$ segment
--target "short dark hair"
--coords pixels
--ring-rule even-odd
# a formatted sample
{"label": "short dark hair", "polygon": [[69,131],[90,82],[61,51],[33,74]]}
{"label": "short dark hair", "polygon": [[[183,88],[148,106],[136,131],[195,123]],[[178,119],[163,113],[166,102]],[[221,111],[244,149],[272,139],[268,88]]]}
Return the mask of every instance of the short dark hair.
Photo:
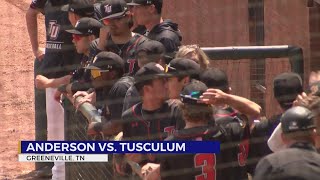
{"label": "short dark hair", "polygon": [[163,4],[163,0],[155,0],[153,3],[157,11],[157,13],[161,15],[162,11]]}

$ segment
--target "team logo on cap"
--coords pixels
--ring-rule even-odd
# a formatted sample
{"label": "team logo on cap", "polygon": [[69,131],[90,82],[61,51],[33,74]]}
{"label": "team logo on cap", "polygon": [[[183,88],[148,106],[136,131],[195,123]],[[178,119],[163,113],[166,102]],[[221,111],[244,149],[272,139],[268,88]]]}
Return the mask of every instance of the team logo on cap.
{"label": "team logo on cap", "polygon": [[97,56],[95,56],[94,60],[93,58],[93,63],[95,63],[97,59]]}
{"label": "team logo on cap", "polygon": [[75,25],[76,28],[79,24],[80,22],[81,21],[77,21]]}
{"label": "team logo on cap", "polygon": [[162,71],[164,71],[164,68],[159,64],[154,65]]}
{"label": "team logo on cap", "polygon": [[147,4],[152,4],[152,2],[153,1],[149,0],[147,2]]}
{"label": "team logo on cap", "polygon": [[108,4],[104,6],[105,10],[105,13],[109,13],[108,14],[112,12],[112,6]]}
{"label": "team logo on cap", "polygon": [[297,125],[297,122],[293,121],[294,122],[291,122],[289,126],[289,130],[294,130],[299,129]]}

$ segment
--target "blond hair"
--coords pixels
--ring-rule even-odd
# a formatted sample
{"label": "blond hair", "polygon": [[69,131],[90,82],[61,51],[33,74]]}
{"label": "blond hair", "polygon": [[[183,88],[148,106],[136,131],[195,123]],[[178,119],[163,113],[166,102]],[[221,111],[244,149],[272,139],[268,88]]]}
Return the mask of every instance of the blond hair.
{"label": "blond hair", "polygon": [[[180,47],[178,52],[176,54],[175,58],[189,58],[195,61],[200,65],[201,69],[207,69],[209,65],[209,59],[207,55],[204,52],[199,46],[194,44],[195,45],[185,45]],[[195,55],[196,57],[196,59],[192,59],[191,57]]]}

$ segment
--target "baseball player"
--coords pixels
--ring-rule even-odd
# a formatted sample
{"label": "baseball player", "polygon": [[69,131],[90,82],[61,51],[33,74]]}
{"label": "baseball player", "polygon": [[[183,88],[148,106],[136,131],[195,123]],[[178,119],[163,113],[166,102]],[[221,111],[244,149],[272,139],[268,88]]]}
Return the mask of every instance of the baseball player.
{"label": "baseball player", "polygon": [[[150,62],[154,62],[159,64],[163,67],[166,68],[164,57],[165,50],[164,46],[160,42],[152,40],[147,40],[140,44],[136,52],[136,59],[138,60],[138,64],[139,68],[144,66],[145,65]],[[123,112],[125,111],[134,105],[142,101],[141,100],[139,93],[135,87],[136,86],[131,86],[128,90],[124,99]]]}
{"label": "baseball player", "polygon": [[[73,47],[71,34],[66,33],[63,28],[70,26],[70,23],[68,19],[68,14],[60,10],[62,6],[69,2],[65,0],[33,0],[27,14],[27,26],[31,44],[35,55],[41,62],[38,72],[36,84],[45,85],[48,79],[54,79],[63,77],[67,75],[77,67],[79,63],[79,57],[76,53]],[[64,114],[62,106],[54,100],[54,96],[55,88],[50,87],[46,89],[46,104],[47,122],[48,140],[64,140]],[[46,50],[43,59],[39,50],[37,31],[37,14],[42,12],[45,16],[46,34]],[[64,163],[55,163],[55,164],[52,170],[53,174],[52,179],[64,179]],[[68,81],[71,76],[60,79],[64,82]]]}
{"label": "baseball player", "polygon": [[171,61],[168,65],[168,71],[171,75],[171,76],[168,80],[169,98],[172,99],[178,99],[180,98],[180,94],[183,89],[187,84],[192,83],[192,81],[196,81],[196,79],[199,79],[200,69],[200,65],[193,61],[194,60],[183,58],[176,58]]}
{"label": "baseball player", "polygon": [[[276,76],[273,81],[273,92],[276,99],[281,108],[282,112],[287,110],[292,107],[295,100],[297,96],[303,92],[303,86],[301,77],[295,73],[283,73]],[[280,121],[281,114],[277,114],[279,115],[274,116],[269,119],[264,119],[257,123],[254,123],[251,132],[251,136],[252,142],[250,146],[256,150],[254,151],[250,151],[249,155],[249,159],[259,159],[273,152],[270,149],[267,142],[278,125]],[[249,168],[251,173],[255,173],[253,171],[257,162],[256,160]],[[254,139],[261,139],[258,141]]]}
{"label": "baseball player", "polygon": [[133,76],[138,69],[138,65],[135,57],[135,53],[137,48],[141,43],[147,39],[141,35],[132,33],[131,30],[132,23],[131,16],[125,1],[123,0],[106,0],[101,3],[102,20],[105,26],[109,27],[109,33],[107,36],[107,41],[104,50],[113,52],[117,54],[123,58],[125,62],[125,73],[128,75]]}
{"label": "baseball player", "polygon": [[318,179],[320,175],[320,156],[317,152],[315,146],[316,132],[315,115],[309,109],[300,106],[296,106],[287,110],[282,116],[280,120],[281,122],[282,135],[281,136],[283,140],[287,146],[287,148],[281,151],[271,154],[260,160],[256,168],[255,173],[254,179],[260,180],[277,179]]}
{"label": "baseball player", "polygon": [[164,20],[162,19],[161,15],[163,3],[163,0],[132,0],[128,5],[133,7],[131,9],[135,20],[137,24],[145,26],[147,30],[145,34],[149,39],[159,41],[165,46],[166,50],[167,63],[174,58],[175,53],[178,49],[181,44],[182,37],[178,28],[178,24],[175,23],[168,19]]}
{"label": "baseball player", "polygon": [[232,172],[239,174],[236,176],[243,178],[243,179],[247,178],[247,160],[250,149],[249,150],[250,127],[252,123],[252,119],[258,118],[260,115],[261,107],[257,104],[245,98],[231,94],[231,89],[229,85],[228,78],[225,72],[217,68],[209,68],[203,72],[200,76],[200,80],[206,84],[210,88],[203,94],[203,98],[207,98],[210,103],[215,105],[217,109],[214,115],[215,123],[223,127],[230,126],[238,130],[240,130],[239,134],[231,136],[232,140],[238,143],[238,154],[233,158],[238,160],[237,165],[238,171]]}
{"label": "baseball player", "polygon": [[[207,88],[204,83],[199,81],[196,83],[190,83],[181,91],[181,98],[182,104],[180,105],[186,126],[181,130],[175,131],[172,136],[170,136],[165,140],[174,141],[187,141],[191,140],[200,141],[219,141],[221,144],[221,152],[218,154],[204,154],[200,153],[196,154],[176,154],[170,155],[166,154],[157,156],[160,161],[160,168],[155,170],[161,175],[161,179],[239,179],[247,179],[238,175],[238,169],[240,169],[233,165],[236,160],[235,156],[238,154],[238,148],[230,144],[235,144],[230,135],[239,135],[240,130],[238,125],[233,127],[228,125],[224,127],[216,125],[212,123],[214,111],[214,107],[210,104],[206,103],[200,98],[201,94],[207,90]],[[146,176],[151,179],[158,173],[153,172]]]}

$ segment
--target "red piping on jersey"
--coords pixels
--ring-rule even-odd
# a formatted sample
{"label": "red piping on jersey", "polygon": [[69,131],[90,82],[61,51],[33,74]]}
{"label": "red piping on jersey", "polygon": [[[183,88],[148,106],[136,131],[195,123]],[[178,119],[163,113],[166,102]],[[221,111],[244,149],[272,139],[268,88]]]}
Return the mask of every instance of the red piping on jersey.
{"label": "red piping on jersey", "polygon": [[137,104],[133,106],[132,107],[132,111],[134,116],[144,123],[147,129],[148,133],[148,138],[150,141],[150,129],[148,125],[144,119],[142,119],[142,117],[137,114],[136,115],[135,108],[137,105]]}
{"label": "red piping on jersey", "polygon": [[127,48],[127,52],[125,53],[128,53],[132,48],[138,44],[139,41],[140,43],[140,38],[141,40],[143,36],[141,36],[133,43],[135,44],[133,44]]}

